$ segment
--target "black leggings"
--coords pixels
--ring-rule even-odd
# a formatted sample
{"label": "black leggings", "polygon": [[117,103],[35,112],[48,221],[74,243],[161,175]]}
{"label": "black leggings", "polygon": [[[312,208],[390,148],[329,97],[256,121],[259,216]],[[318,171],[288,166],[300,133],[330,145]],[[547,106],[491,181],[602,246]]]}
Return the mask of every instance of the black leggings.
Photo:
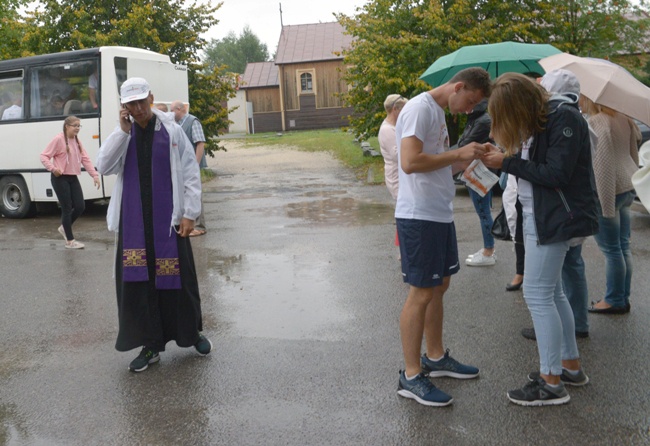
{"label": "black leggings", "polygon": [[72,225],[83,212],[85,208],[85,204],[82,190],[77,175],[63,175],[56,177],[53,173],[51,176],[51,182],[60,204],[62,213],[61,218],[61,222],[65,232],[68,241],[74,240],[72,229]]}
{"label": "black leggings", "polygon": [[525,252],[523,238],[523,219],[522,208],[518,198],[515,205],[517,216],[516,220],[515,243],[516,265],[516,274],[520,275],[524,275],[524,262]]}

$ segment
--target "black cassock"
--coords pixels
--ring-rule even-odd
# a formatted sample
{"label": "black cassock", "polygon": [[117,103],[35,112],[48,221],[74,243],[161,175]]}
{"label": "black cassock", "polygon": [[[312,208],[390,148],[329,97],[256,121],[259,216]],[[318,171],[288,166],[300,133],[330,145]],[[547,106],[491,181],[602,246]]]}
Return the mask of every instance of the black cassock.
{"label": "black cassock", "polygon": [[[148,272],[149,280],[145,282],[123,282],[122,251],[123,240],[122,221],[120,221],[120,231],[118,237],[116,265],[116,283],[119,329],[115,347],[119,351],[125,351],[144,346],[150,347],[158,351],[164,351],[166,343],[174,339],[179,347],[192,347],[199,339],[198,335],[202,328],[202,319],[199,290],[190,239],[177,236],[181,283],[181,290],[156,290],[155,285],[155,261],[148,261]],[[152,148],[156,117],[154,114],[145,130],[135,125],[135,132],[147,259],[155,259],[154,239],[152,187]],[[130,193],[124,189],[123,194]]]}

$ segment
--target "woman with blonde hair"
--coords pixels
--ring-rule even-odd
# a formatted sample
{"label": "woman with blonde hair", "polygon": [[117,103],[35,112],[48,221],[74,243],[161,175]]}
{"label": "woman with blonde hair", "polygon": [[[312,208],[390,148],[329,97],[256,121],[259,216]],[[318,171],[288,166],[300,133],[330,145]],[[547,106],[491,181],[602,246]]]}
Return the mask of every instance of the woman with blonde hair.
{"label": "woman with blonde hair", "polygon": [[630,177],[638,170],[638,144],[641,138],[640,131],[632,119],[610,108],[595,103],[582,95],[581,104],[583,112],[588,115],[588,121],[598,138],[593,162],[593,166],[598,197],[598,216],[600,231],[595,236],[596,241],[606,260],[606,292],[603,300],[592,303],[588,310],[592,313],[609,314],[622,314],[630,311],[630,293],[632,270],[632,259],[630,247],[630,208],[636,194]]}
{"label": "woman with blonde hair", "polygon": [[507,392],[509,400],[516,404],[528,406],[556,405],[566,403],[571,399],[564,385],[584,386],[590,380],[581,368],[575,333],[575,323],[571,307],[563,291],[561,275],[564,258],[572,239],[589,236],[597,232],[596,198],[591,183],[591,154],[588,125],[578,109],[577,99],[561,96],[552,98],[543,87],[525,76],[508,72],[495,81],[488,107],[492,122],[492,135],[497,144],[505,148],[505,154],[495,146],[488,143],[489,152],[484,155],[483,161],[486,166],[499,169],[518,178],[518,197],[522,206],[525,253],[524,298],[531,314],[536,335],[541,369],[528,374],[529,383],[519,389]]}
{"label": "woman with blonde hair", "polygon": [[384,102],[384,108],[387,115],[380,127],[378,135],[378,140],[385,165],[384,171],[385,175],[385,183],[393,199],[397,200],[398,186],[398,173],[397,144],[395,134],[395,125],[400,112],[408,100],[400,95],[396,94],[392,94],[387,96]]}
{"label": "woman with blonde hair", "polygon": [[58,232],[62,235],[66,242],[65,247],[69,249],[84,249],[84,244],[76,241],[72,232],[72,225],[84,211],[85,205],[82,189],[78,177],[81,173],[82,164],[93,179],[95,186],[100,187],[99,175],[95,169],[88,155],[78,138],[78,134],[81,128],[80,119],[75,116],[68,116],[63,123],[63,132],[55,136],[40,155],[41,162],[51,174],[51,182],[61,207],[61,224],[58,228]]}
{"label": "woman with blonde hair", "polygon": [[[378,135],[378,140],[384,161],[384,173],[386,186],[393,199],[397,201],[398,189],[398,156],[395,126],[398,117],[402,109],[408,100],[398,94],[392,94],[387,96],[383,104],[387,115],[380,127]],[[399,246],[398,238],[396,233],[395,240],[395,246]]]}

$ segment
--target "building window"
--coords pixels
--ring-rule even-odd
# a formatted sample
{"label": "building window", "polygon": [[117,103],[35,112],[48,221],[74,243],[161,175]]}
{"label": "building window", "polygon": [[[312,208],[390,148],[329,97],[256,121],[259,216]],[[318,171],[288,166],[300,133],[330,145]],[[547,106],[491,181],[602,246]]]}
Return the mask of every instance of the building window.
{"label": "building window", "polygon": [[313,69],[303,70],[297,70],[296,73],[297,92],[299,96],[302,95],[311,95],[316,94],[315,73]]}
{"label": "building window", "polygon": [[312,74],[310,73],[303,73],[300,75],[301,93],[312,93],[313,91],[313,85]]}

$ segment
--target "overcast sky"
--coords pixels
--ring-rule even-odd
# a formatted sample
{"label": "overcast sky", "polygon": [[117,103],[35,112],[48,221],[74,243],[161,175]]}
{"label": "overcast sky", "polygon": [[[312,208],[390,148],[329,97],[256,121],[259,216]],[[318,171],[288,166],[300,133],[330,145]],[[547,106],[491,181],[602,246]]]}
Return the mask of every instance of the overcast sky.
{"label": "overcast sky", "polygon": [[266,44],[270,55],[274,54],[279,39],[281,30],[280,11],[280,2],[282,6],[282,24],[287,25],[294,25],[336,21],[332,12],[354,15],[356,7],[364,5],[369,0],[223,0],[223,5],[216,11],[216,17],[220,22],[205,34],[206,39],[222,39],[232,30],[238,37],[247,24],[261,42]]}

